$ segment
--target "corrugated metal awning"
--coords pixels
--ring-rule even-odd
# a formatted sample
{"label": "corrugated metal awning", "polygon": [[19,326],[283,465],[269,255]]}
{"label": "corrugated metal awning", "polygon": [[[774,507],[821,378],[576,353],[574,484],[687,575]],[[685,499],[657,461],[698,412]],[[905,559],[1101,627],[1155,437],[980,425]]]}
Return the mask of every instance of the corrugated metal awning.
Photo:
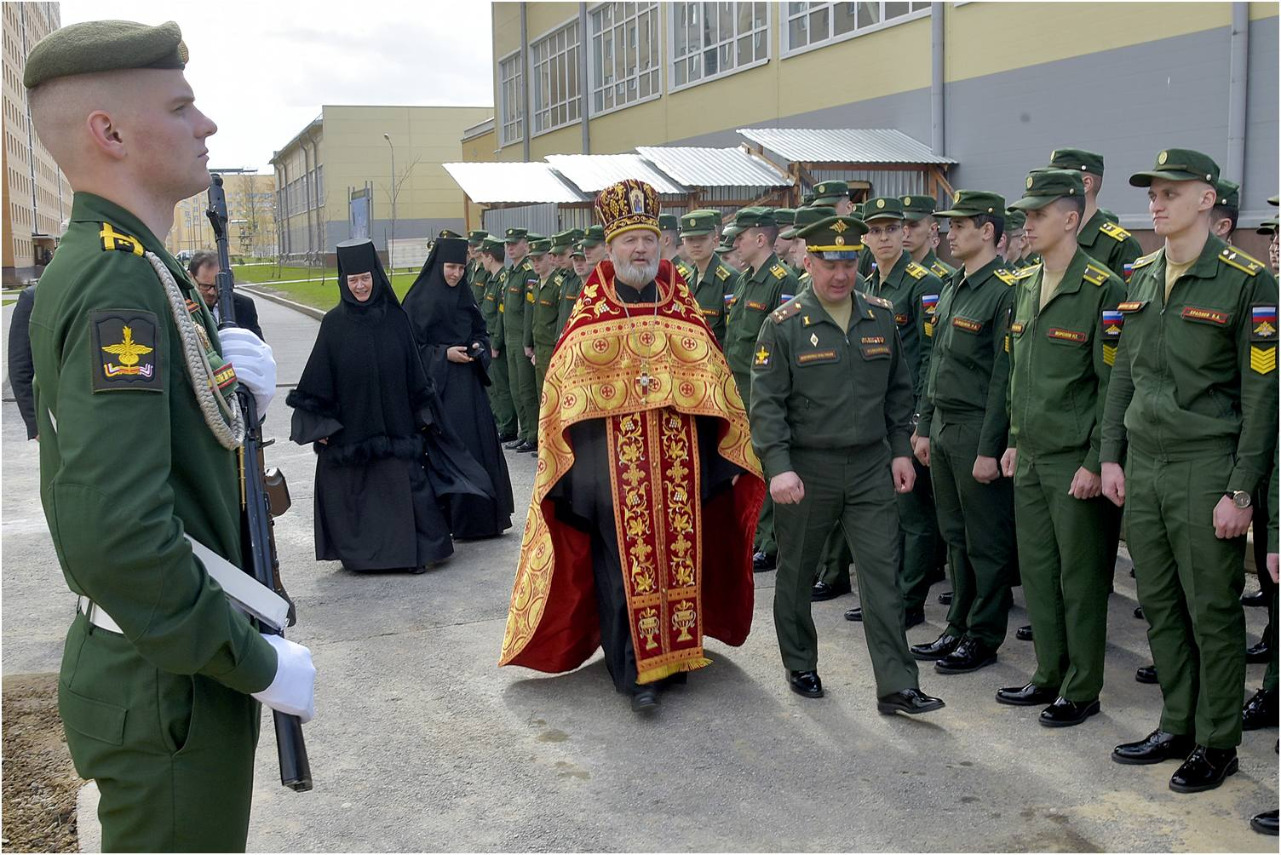
{"label": "corrugated metal awning", "polygon": [[774,187],[791,185],[790,179],[772,165],[740,148],[683,147],[679,146],[657,146],[653,147],[636,147],[639,154],[675,180],[689,187]]}
{"label": "corrugated metal awning", "polygon": [[958,163],[952,159],[934,155],[928,146],[898,130],[890,129],[807,129],[747,128],[736,130],[740,135],[789,161],[802,163],[927,164],[949,165]]}
{"label": "corrugated metal awning", "polygon": [[650,184],[661,195],[683,195],[688,192],[639,155],[629,153],[608,155],[548,155],[545,160],[557,171],[584,193],[593,194],[606,187],[624,179],[637,179]]}
{"label": "corrugated metal awning", "polygon": [[471,201],[482,204],[555,203],[583,203],[587,198],[570,186],[545,163],[507,162],[462,162],[442,164]]}

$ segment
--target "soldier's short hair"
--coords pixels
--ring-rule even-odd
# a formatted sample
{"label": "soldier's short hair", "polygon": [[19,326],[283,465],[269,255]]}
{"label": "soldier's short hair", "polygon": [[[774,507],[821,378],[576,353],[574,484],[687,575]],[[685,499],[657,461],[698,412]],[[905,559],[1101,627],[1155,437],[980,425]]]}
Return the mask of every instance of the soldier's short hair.
{"label": "soldier's short hair", "polygon": [[506,258],[506,251],[505,244],[496,248],[486,249],[482,249],[482,253],[483,253],[495,261],[500,262],[504,262]]}
{"label": "soldier's short hair", "polygon": [[1004,216],[988,213],[968,215],[968,217],[973,223],[976,229],[981,229],[984,224],[992,223],[994,229],[993,238],[994,244],[999,242],[1004,233],[1005,220]]}
{"label": "soldier's short hair", "polygon": [[1239,209],[1228,206],[1216,204],[1211,211],[1211,221],[1215,222],[1221,219],[1229,219],[1231,222],[1231,231],[1236,231],[1239,217]]}
{"label": "soldier's short hair", "polygon": [[1085,199],[1081,196],[1062,196],[1055,200],[1055,204],[1059,205],[1078,214],[1078,219],[1083,219],[1085,208]]}

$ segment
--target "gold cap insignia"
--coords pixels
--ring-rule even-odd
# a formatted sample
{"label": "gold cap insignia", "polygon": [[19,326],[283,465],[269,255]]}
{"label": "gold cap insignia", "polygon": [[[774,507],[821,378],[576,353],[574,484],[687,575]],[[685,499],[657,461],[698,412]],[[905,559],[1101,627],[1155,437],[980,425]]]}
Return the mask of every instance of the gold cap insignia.
{"label": "gold cap insignia", "polygon": [[905,206],[911,205],[911,196],[905,196],[902,201]]}
{"label": "gold cap insignia", "polygon": [[1158,165],[1163,165],[1167,162],[1168,156],[1168,152],[1163,151],[1159,155],[1157,161]]}
{"label": "gold cap insignia", "polygon": [[1026,178],[1026,187],[1030,190],[1033,186],[1034,182],[1034,178],[1030,175]]}
{"label": "gold cap insignia", "polygon": [[882,210],[885,206],[885,199],[877,199],[877,208]]}
{"label": "gold cap insignia", "polygon": [[960,202],[961,198],[961,191],[955,191],[953,199],[953,203],[956,204]]}
{"label": "gold cap insignia", "polygon": [[847,230],[848,230],[848,226],[842,221],[838,220],[831,226],[832,230],[838,234],[840,234]]}
{"label": "gold cap insignia", "polygon": [[844,245],[844,238],[839,235],[835,237],[834,242],[837,245]]}

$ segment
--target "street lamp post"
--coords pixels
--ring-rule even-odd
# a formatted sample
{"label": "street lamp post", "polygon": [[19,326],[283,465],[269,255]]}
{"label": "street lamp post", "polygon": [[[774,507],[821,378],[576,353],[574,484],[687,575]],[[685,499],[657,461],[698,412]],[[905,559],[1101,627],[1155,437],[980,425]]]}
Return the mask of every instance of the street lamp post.
{"label": "street lamp post", "polygon": [[388,265],[394,275],[394,263],[392,259],[392,248],[395,238],[395,230],[397,215],[397,196],[396,177],[394,161],[394,146],[389,135],[384,132],[383,137],[389,144],[391,163],[391,181],[389,188],[391,198],[392,218],[391,236],[388,245]]}

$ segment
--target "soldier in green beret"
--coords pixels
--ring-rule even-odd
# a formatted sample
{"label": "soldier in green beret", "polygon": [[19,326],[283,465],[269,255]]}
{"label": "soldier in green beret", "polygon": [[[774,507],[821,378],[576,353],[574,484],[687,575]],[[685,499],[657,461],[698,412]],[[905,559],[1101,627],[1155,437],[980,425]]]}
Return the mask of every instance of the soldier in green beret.
{"label": "soldier in green beret", "polygon": [[1190,149],[1160,151],[1153,169],[1132,175],[1130,184],[1147,188],[1154,232],[1165,241],[1162,249],[1136,260],[1127,300],[1118,307],[1125,321],[1104,412],[1100,455],[1104,496],[1125,509],[1127,545],[1134,562],[1137,587],[1163,697],[1160,726],[1141,741],[1116,746],[1112,759],[1132,765],[1182,760],[1169,785],[1178,793],[1214,789],[1237,770],[1236,748],[1241,738],[1245,624],[1239,601],[1244,585],[1245,536],[1252,517],[1252,494],[1260,487],[1274,458],[1277,429],[1277,284],[1264,264],[1232,248],[1209,232],[1220,169],[1210,157]]}
{"label": "soldier in green beret", "polygon": [[955,272],[954,268],[938,259],[935,249],[939,241],[939,226],[934,214],[937,202],[932,196],[920,195],[907,195],[899,198],[903,204],[905,220],[904,225],[904,247],[912,256],[912,260],[927,268],[944,283],[948,283]]}
{"label": "soldier in green beret", "polygon": [[500,442],[510,443],[518,439],[518,418],[514,400],[511,394],[511,385],[506,354],[503,300],[506,288],[505,244],[502,238],[487,236],[482,243],[478,257],[485,270],[485,289],[480,307],[491,341],[490,384],[487,391],[498,429]]}
{"label": "soldier in green beret", "polygon": [[539,277],[527,255],[529,247],[527,230],[519,227],[507,228],[504,238],[509,265],[500,274],[503,290],[501,309],[503,313],[504,348],[508,365],[508,379],[518,418],[518,440],[505,446],[519,453],[534,453],[537,449],[538,400],[533,362],[532,334],[527,331],[526,312],[532,306]]}
{"label": "soldier in green beret", "polygon": [[540,238],[530,242],[530,261],[540,278],[534,289],[534,301],[530,308],[530,334],[527,341],[533,352],[533,363],[535,374],[537,400],[541,401],[546,370],[559,333],[556,328],[560,299],[561,280],[555,269],[555,262],[551,252],[553,244],[550,238]]}
{"label": "soldier in green beret", "polygon": [[854,217],[829,217],[798,232],[807,242],[806,270],[811,273],[811,292],[789,301],[771,314],[759,332],[751,368],[753,406],[750,412],[752,438],[776,503],[780,564],[775,588],[774,621],[790,688],[802,697],[819,698],[824,692],[818,672],[818,640],[809,602],[813,569],[834,527],[843,530],[853,555],[865,609],[865,636],[873,666],[879,712],[917,714],[939,709],[944,702],[920,692],[917,667],[906,645],[903,600],[898,587],[898,513],[894,495],[910,492],[914,482],[910,443],[913,390],[890,302],[855,291],[858,247],[864,224]]}
{"label": "soldier in green beret", "polygon": [[1015,571],[1012,484],[1000,472],[999,459],[1006,447],[1008,424],[1006,398],[1010,364],[1006,337],[1016,278],[1003,265],[995,249],[1004,225],[1005,199],[992,192],[961,190],[954,195],[951,208],[936,215],[951,218],[948,240],[953,255],[965,264],[940,296],[934,321],[927,385],[917,429],[916,456],[931,472],[940,531],[948,545],[953,594],[946,630],[933,642],[912,647],[918,659],[935,660],[940,673],[967,673],[994,663],[1005,637]]}
{"label": "soldier in green beret", "polygon": [[1009,446],[1002,458],[1002,474],[1014,479],[1015,520],[1020,573],[1035,643],[1037,670],[1025,684],[998,689],[996,701],[1015,706],[1045,705],[1038,722],[1048,728],[1078,725],[1099,711],[1099,694],[1103,683],[1107,608],[1113,570],[1108,558],[1109,505],[1101,496],[1099,440],[1108,381],[1121,333],[1120,314],[1114,309],[1125,297],[1125,284],[1117,275],[1082,251],[1075,239],[1085,208],[1085,188],[1079,171],[1040,170],[1028,175],[1026,193],[1011,209],[1026,212],[1027,234],[1044,261],[1020,273],[1010,331]]}
{"label": "soldier in green beret", "polygon": [[689,212],[680,218],[680,236],[694,268],[687,282],[705,320],[719,343],[724,347],[726,328],[726,307],[737,275],[715,252],[722,223],[720,210],[703,209]]}
{"label": "soldier in green beret", "polygon": [[79,596],[77,613],[66,636],[59,685],[59,712],[76,771],[98,783],[103,851],[243,851],[246,843],[261,703],[308,720],[314,711],[314,671],[308,649],[256,629],[209,575],[217,561],[234,573],[243,563],[238,453],[244,424],[233,390],[243,384],[264,413],[276,386],[272,350],[246,329],[218,330],[188,274],[164,247],[176,203],[210,187],[206,145],[217,126],[197,109],[183,70],[189,57],[177,23],[153,27],[126,21],[94,21],[57,29],[31,48],[23,79],[34,129],[74,190],[67,230],[42,279],[29,324],[40,457],[40,496],[67,585]]}
{"label": "soldier in green beret", "polygon": [[1104,162],[1102,155],[1080,149],[1060,148],[1051,153],[1049,168],[1081,171],[1086,188],[1086,213],[1078,237],[1078,243],[1087,255],[1101,262],[1128,282],[1130,274],[1128,267],[1143,253],[1140,244],[1128,231],[1116,224],[1116,217],[1098,207],[1097,198],[1103,184]]}

